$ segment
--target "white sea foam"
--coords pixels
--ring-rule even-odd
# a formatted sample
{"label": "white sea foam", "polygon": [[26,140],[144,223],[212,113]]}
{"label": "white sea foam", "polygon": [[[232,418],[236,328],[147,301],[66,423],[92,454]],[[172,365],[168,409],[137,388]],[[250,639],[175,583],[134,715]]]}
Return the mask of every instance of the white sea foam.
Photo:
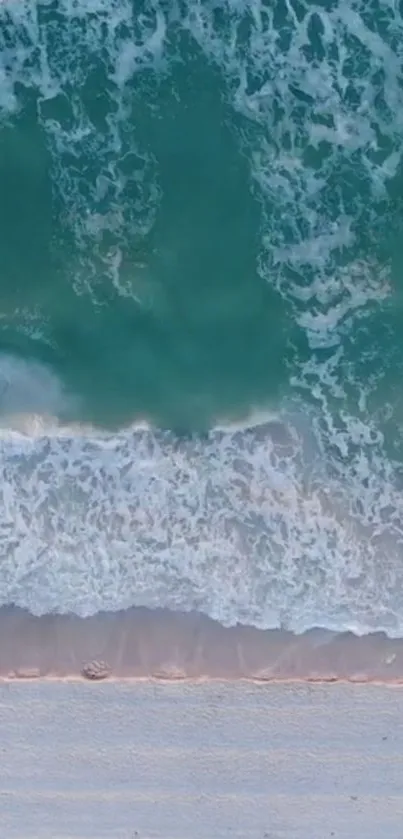
{"label": "white sea foam", "polygon": [[[375,202],[385,195],[385,186],[398,170],[402,154],[403,94],[400,82],[403,35],[403,21],[398,9],[385,0],[378,0],[378,12],[383,20],[383,36],[368,26],[365,3],[338,2],[326,10],[316,5],[278,2],[269,6],[256,0],[209,3],[193,0],[168,4],[149,1],[137,9],[130,0],[61,0],[56,21],[49,4],[17,0],[2,5],[4,43],[0,43],[0,65],[2,73],[3,116],[21,106],[17,92],[22,86],[37,90],[39,120],[45,133],[53,167],[53,187],[82,252],[82,262],[75,266],[76,289],[96,295],[97,283],[106,276],[126,295],[130,294],[130,279],[124,276],[120,245],[152,228],[161,195],[157,161],[128,128],[133,119],[130,101],[145,69],[157,74],[169,72],[169,42],[172,26],[189,32],[207,58],[218,66],[229,103],[246,119],[240,139],[251,161],[251,172],[267,210],[262,231],[262,269],[282,293],[298,301],[307,291],[307,267],[311,268],[311,289],[322,272],[331,287],[336,253],[354,244],[356,221],[373,221],[377,210],[354,189],[350,195],[344,185],[358,172]],[[97,119],[84,104],[82,91],[95,69],[104,77],[104,94],[110,99],[107,113]],[[46,105],[60,98],[69,112],[63,122],[54,118]],[[327,154],[307,159],[306,151],[325,148]],[[343,183],[335,183],[334,172],[344,167]],[[300,289],[296,281],[300,269],[303,278]],[[291,282],[288,267],[295,271]]]}
{"label": "white sea foam", "polygon": [[[368,3],[339,0],[326,9],[316,4],[225,0],[212,4],[199,0],[143,4],[141,13],[127,0],[60,0],[57,24],[47,1],[6,0],[0,10],[0,106],[5,120],[22,107],[21,89],[37,89],[38,114],[50,151],[55,198],[82,252],[82,261],[75,268],[75,290],[97,296],[97,283],[107,276],[121,294],[139,296],[132,280],[125,277],[120,245],[152,228],[159,202],[158,162],[127,128],[130,112],[128,93],[145,67],[157,74],[169,72],[169,27],[188,32],[221,75],[224,95],[242,122],[238,140],[250,161],[251,181],[262,205],[261,273],[289,303],[310,348],[311,357],[295,366],[291,382],[297,398],[252,428],[217,430],[204,439],[181,441],[146,428],[101,435],[92,429],[64,428],[44,416],[59,417],[66,398],[58,384],[37,367],[33,376],[11,359],[3,362],[14,371],[4,395],[8,429],[1,430],[0,602],[15,602],[36,612],[71,609],[82,614],[140,604],[202,609],[225,623],[246,622],[264,627],[284,625],[299,631],[316,624],[335,629],[384,629],[390,634],[403,634],[402,489],[375,418],[368,416],[366,406],[372,383],[356,380],[346,360],[346,341],[358,323],[391,294],[387,267],[359,252],[356,228],[379,226],[378,205],[402,163],[403,95],[400,77],[403,57],[403,21],[397,4],[377,0],[381,27],[368,23]],[[96,125],[80,94],[94,68],[103,73],[110,107]],[[69,110],[65,123],[55,120],[47,105],[59,96]],[[80,163],[91,157],[93,169],[84,173]],[[357,246],[359,255],[342,259]],[[301,402],[307,392],[312,409]]]}
{"label": "white sea foam", "polygon": [[147,428],[133,428],[117,434],[97,433],[94,429],[40,426],[34,418],[22,430],[0,430],[1,507],[0,540],[2,563],[0,574],[0,604],[13,602],[38,614],[53,610],[91,614],[101,609],[121,609],[133,604],[184,609],[197,608],[226,623],[247,622],[263,628],[283,626],[301,631],[314,625],[360,632],[382,628],[391,635],[401,634],[403,577],[402,548],[403,498],[383,452],[381,435],[373,428],[346,416],[344,428],[335,429],[331,415],[327,416],[327,438],[334,446],[323,450],[323,411],[308,418],[290,406],[284,414],[248,428],[212,432],[208,437],[180,441],[172,435]]}

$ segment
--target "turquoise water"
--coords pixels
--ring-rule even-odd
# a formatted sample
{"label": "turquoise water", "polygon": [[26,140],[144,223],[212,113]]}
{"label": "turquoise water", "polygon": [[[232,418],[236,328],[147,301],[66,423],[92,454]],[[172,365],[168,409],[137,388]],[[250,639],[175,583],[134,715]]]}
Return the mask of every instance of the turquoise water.
{"label": "turquoise water", "polygon": [[84,614],[136,604],[202,610],[224,622],[304,629],[313,625],[403,634],[402,374],[403,149],[403,9],[388,0],[321,2],[234,0],[223,2],[134,2],[130,0],[3,0],[0,10],[0,404],[1,433],[0,602],[27,606],[35,612],[72,610]]}

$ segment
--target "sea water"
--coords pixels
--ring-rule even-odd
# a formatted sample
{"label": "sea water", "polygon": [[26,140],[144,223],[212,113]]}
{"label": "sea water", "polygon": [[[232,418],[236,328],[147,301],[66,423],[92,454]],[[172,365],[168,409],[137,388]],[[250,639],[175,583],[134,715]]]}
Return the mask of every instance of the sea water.
{"label": "sea water", "polygon": [[59,0],[1,0],[0,19],[0,603],[27,607],[35,613],[72,611],[84,615],[136,605],[198,609],[227,624],[241,623],[301,630],[314,626],[403,635],[403,4],[395,0]]}

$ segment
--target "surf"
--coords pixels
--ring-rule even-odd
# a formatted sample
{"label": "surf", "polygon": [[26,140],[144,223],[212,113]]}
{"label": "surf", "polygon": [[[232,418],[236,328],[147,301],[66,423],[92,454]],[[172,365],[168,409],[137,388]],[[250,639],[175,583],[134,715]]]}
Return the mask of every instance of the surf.
{"label": "surf", "polygon": [[[325,8],[291,3],[222,2],[133,3],[102,0],[34,4],[8,0],[0,6],[0,96],[1,188],[7,199],[1,220],[2,286],[0,385],[2,498],[0,600],[35,611],[74,611],[82,615],[139,605],[201,610],[226,624],[247,623],[264,628],[283,626],[298,632],[313,626],[402,634],[401,376],[403,363],[400,335],[402,87],[400,76],[403,24],[400,11],[382,0],[374,4],[336,2]],[[244,418],[253,409],[264,414],[264,422]]]}

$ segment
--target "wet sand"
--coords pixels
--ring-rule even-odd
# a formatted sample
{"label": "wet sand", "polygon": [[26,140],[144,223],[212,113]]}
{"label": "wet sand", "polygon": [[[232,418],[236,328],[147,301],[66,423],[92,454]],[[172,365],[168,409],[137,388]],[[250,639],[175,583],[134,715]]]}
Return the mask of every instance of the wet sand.
{"label": "wet sand", "polygon": [[[37,617],[15,607],[3,607],[0,611],[0,679],[55,678],[82,678],[83,674],[105,676],[118,679],[211,679],[272,681],[293,680],[332,681],[344,680],[392,683],[403,682],[403,639],[392,640],[382,633],[358,637],[350,633],[336,634],[319,629],[297,636],[285,631],[264,631],[244,626],[228,628],[198,613],[185,614],[163,610],[135,608],[115,613],[101,613],[89,618],[53,615]],[[104,663],[98,670],[90,664],[95,661]]]}
{"label": "wet sand", "polygon": [[1,836],[7,839],[249,839],[381,839],[401,839],[403,822],[403,689],[370,685],[262,685],[213,681],[201,683],[105,682],[99,684],[38,681],[0,684],[0,772]]}

